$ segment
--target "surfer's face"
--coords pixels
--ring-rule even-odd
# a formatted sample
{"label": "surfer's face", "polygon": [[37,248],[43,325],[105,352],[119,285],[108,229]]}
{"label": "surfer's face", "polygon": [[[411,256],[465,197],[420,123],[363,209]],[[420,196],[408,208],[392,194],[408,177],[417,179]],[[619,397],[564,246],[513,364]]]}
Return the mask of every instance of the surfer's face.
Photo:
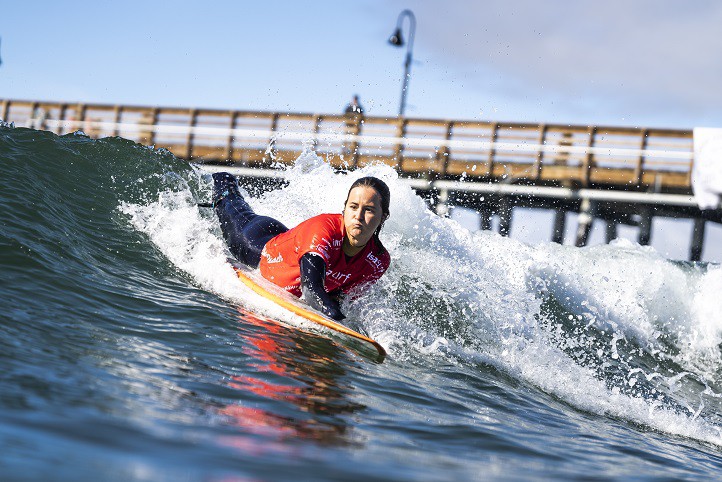
{"label": "surfer's face", "polygon": [[346,233],[346,237],[350,246],[356,248],[363,247],[371,238],[376,230],[384,220],[384,215],[382,211],[381,197],[375,189],[367,186],[358,186],[350,191],[343,213],[344,222]]}

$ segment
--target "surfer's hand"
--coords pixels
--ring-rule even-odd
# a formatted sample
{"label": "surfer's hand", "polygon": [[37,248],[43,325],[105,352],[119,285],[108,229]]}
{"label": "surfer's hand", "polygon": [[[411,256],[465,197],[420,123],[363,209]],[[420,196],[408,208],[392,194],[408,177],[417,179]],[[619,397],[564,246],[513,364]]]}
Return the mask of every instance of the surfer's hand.
{"label": "surfer's hand", "polygon": [[321,311],[327,316],[332,319],[338,321],[345,319],[345,315],[341,311],[337,303],[336,304],[333,300],[329,300],[331,301],[330,306],[324,306]]}
{"label": "surfer's hand", "polygon": [[345,315],[341,312],[340,307],[342,292],[340,289],[335,291],[327,293],[330,300],[331,306],[327,308],[328,312],[324,310],[324,314],[337,321],[345,320]]}

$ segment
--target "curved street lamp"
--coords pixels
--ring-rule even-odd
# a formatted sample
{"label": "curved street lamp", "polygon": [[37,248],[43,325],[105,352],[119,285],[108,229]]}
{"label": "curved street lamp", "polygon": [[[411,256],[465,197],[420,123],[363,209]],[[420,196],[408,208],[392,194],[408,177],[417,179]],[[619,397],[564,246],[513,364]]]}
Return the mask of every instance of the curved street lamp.
{"label": "curved street lamp", "polygon": [[408,90],[408,83],[410,76],[410,69],[412,61],[412,54],[416,23],[415,16],[411,10],[405,9],[398,16],[396,29],[389,39],[389,43],[400,48],[404,45],[404,41],[401,30],[403,18],[408,16],[409,22],[409,39],[407,45],[407,51],[405,63],[405,70],[402,85],[401,99],[399,111],[399,117],[403,116],[405,111],[407,90]]}

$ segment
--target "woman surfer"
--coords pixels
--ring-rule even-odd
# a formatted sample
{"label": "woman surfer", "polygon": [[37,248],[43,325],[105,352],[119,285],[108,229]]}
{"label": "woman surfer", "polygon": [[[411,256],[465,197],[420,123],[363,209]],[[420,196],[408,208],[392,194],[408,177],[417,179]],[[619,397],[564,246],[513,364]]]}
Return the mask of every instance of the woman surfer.
{"label": "woman surfer", "polygon": [[389,215],[390,193],[388,186],[376,177],[363,177],[356,180],[350,187],[342,214],[323,214],[310,218],[290,230],[277,220],[256,214],[241,195],[235,178],[230,173],[214,173],[213,203],[223,234],[232,254],[240,261],[251,268],[259,267],[262,276],[298,297],[303,296],[307,303],[336,321],[345,318],[340,309],[338,299],[340,295],[377,281],[389,267],[390,256],[378,238],[381,227]]}

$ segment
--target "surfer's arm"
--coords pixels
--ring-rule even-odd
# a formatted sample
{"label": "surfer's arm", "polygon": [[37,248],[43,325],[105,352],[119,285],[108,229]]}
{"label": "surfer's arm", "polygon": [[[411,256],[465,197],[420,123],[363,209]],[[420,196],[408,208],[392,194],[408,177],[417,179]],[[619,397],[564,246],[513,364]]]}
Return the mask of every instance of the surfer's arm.
{"label": "surfer's arm", "polygon": [[324,260],[321,256],[314,253],[305,253],[300,260],[301,288],[304,298],[309,305],[325,314],[334,320],[339,321],[345,318],[339,307],[339,303],[326,292],[324,285],[325,274],[326,270],[326,264]]}

